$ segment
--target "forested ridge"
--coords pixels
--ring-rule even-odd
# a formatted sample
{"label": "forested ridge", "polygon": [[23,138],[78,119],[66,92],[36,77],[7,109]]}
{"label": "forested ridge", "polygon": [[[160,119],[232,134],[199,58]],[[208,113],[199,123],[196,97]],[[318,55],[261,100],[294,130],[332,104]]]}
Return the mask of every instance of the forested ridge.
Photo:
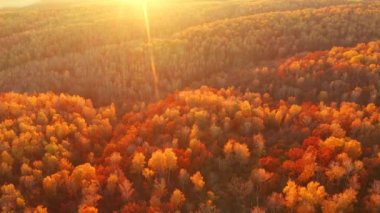
{"label": "forested ridge", "polygon": [[[269,0],[151,1],[147,6],[153,43],[147,41],[141,5],[137,2],[105,1],[44,1],[29,7],[0,9],[0,212],[92,212],[250,212],[254,213],[269,212],[329,213],[364,212],[376,213],[380,211],[380,39],[380,1],[318,0]],[[159,79],[158,92],[160,97],[154,97],[154,82],[151,71],[150,49],[152,51]]]}
{"label": "forested ridge", "polygon": [[216,87],[226,87],[230,84],[235,86],[242,90],[247,90],[263,93],[269,93],[278,100],[280,99],[287,100],[293,103],[301,103],[305,101],[319,102],[321,101],[326,103],[335,102],[350,101],[362,104],[367,104],[371,103],[380,104],[379,95],[379,79],[380,41],[374,41],[366,43],[360,43],[353,47],[334,47],[328,50],[305,53],[282,59],[276,62],[271,61],[263,66],[254,66],[247,68],[233,70],[234,76],[230,77],[225,73],[216,74],[207,80],[196,82],[197,86],[206,84]]}
{"label": "forested ridge", "polygon": [[[300,52],[330,48],[336,45],[352,46],[360,42],[367,42],[377,38],[380,20],[379,5],[375,1],[324,8],[265,13],[218,21],[188,29],[171,36],[155,40],[153,45],[160,82],[160,92],[163,97],[173,91],[191,86],[193,81],[204,80],[211,73],[224,71],[228,72],[230,68],[241,67],[264,60],[287,56]],[[3,90],[12,90],[20,92],[34,91],[41,92],[48,90],[77,94],[90,98],[97,104],[122,101],[125,96],[134,101],[144,101],[151,98],[153,87],[147,86],[152,82],[150,70],[148,45],[132,38],[132,34],[140,38],[144,29],[142,21],[128,26],[128,21],[115,15],[109,20],[104,18],[95,19],[103,13],[98,12],[92,20],[75,23],[75,19],[67,25],[59,21],[57,26],[41,31],[27,31],[18,35],[3,38],[2,69],[0,73],[3,82],[0,86]],[[120,15],[121,8],[112,12]],[[56,80],[62,78],[68,80],[62,81]],[[90,86],[97,85],[96,89]],[[91,12],[89,18],[94,16]],[[134,25],[139,26],[136,30]]]}

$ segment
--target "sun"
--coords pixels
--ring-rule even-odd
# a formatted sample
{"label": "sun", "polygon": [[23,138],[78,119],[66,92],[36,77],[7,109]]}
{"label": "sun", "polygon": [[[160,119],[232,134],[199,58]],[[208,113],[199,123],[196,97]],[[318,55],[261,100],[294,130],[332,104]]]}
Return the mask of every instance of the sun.
{"label": "sun", "polygon": [[142,4],[150,2],[154,2],[161,1],[163,0],[119,0],[117,1],[129,4]]}
{"label": "sun", "polygon": [[152,6],[155,8],[165,8],[165,5],[177,2],[181,2],[178,0],[111,0],[107,2],[110,3],[116,3],[116,4],[132,6],[137,8],[140,7],[145,4],[146,5]]}

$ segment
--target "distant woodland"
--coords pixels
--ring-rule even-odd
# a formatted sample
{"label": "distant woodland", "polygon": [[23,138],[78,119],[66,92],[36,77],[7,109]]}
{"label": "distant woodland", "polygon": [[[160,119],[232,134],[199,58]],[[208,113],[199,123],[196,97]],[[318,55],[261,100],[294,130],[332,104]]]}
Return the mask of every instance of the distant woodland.
{"label": "distant woodland", "polygon": [[[119,1],[48,1],[21,8],[0,8],[0,213],[25,212],[29,213],[66,212],[94,213],[101,212],[141,213],[146,212],[185,212],[204,213],[225,212],[322,213],[380,212],[380,1],[374,0],[232,0],[148,2],[147,9],[149,17],[152,43],[148,42],[142,7],[139,3],[123,3]],[[154,60],[158,77],[158,98],[155,93],[151,56]]]}

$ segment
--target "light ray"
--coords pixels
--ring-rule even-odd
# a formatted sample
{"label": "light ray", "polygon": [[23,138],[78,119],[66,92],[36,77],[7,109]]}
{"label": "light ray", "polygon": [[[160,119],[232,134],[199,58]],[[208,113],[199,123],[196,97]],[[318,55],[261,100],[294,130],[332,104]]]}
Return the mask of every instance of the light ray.
{"label": "light ray", "polygon": [[143,1],[142,5],[144,13],[145,24],[146,32],[147,36],[148,48],[149,53],[151,70],[153,79],[154,93],[156,100],[160,99],[159,98],[159,93],[158,86],[159,82],[157,73],[154,55],[153,49],[153,45],[151,37],[150,25],[147,7],[147,1]]}

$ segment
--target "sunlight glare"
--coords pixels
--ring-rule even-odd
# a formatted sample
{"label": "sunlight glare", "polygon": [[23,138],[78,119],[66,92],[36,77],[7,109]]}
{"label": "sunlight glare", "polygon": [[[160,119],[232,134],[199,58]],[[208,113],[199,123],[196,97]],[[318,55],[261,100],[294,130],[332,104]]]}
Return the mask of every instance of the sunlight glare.
{"label": "sunlight glare", "polygon": [[149,18],[148,9],[148,3],[153,2],[157,3],[159,1],[157,0],[152,0],[154,1],[148,0],[124,0],[125,3],[129,3],[141,5],[143,11],[145,28],[147,40],[147,42],[150,60],[150,67],[153,79],[154,95],[157,101],[159,98],[159,93],[158,86],[159,82],[156,67],[154,54],[153,49],[153,44],[151,34],[151,30]]}
{"label": "sunlight glare", "polygon": [[158,83],[159,83],[157,74],[154,56],[153,49],[153,45],[151,37],[150,25],[147,6],[148,1],[146,0],[141,0],[144,14],[145,25],[147,37],[149,53],[150,57],[151,70],[153,79],[154,87],[155,98],[158,100],[159,96],[158,87]]}

